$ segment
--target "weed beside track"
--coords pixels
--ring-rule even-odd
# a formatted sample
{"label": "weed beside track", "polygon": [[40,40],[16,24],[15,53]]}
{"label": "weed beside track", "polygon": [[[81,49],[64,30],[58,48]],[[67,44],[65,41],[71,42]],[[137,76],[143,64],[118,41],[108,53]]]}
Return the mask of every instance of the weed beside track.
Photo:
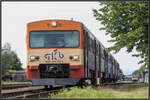
{"label": "weed beside track", "polygon": [[142,84],[138,83],[140,84],[129,84],[115,85],[99,86],[96,88],[94,88],[90,86],[85,87],[81,88],[77,87],[73,87],[69,89],[65,89],[65,88],[61,90],[62,91],[57,94],[58,95],[52,95],[51,93],[51,98],[101,98],[99,99],[108,98],[110,99],[115,98],[127,98],[125,99],[134,98],[146,98],[144,99],[148,98],[148,84],[144,84],[140,83]]}

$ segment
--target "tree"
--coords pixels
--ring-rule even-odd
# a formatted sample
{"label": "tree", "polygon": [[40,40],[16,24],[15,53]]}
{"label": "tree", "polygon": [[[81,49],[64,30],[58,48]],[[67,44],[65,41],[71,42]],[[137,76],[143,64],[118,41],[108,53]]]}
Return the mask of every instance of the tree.
{"label": "tree", "polygon": [[4,52],[4,49],[2,52],[2,76],[8,74],[9,67],[10,59],[8,52]]}
{"label": "tree", "polygon": [[142,66],[137,70],[135,70],[132,74],[132,75],[136,75],[140,78],[141,77],[141,73],[147,68],[146,66]]}
{"label": "tree", "polygon": [[139,71],[140,70],[136,70],[131,74],[134,75],[138,75]]}
{"label": "tree", "polygon": [[2,49],[2,76],[7,75],[9,74],[9,70],[22,70],[24,69],[20,66],[22,65],[20,60],[15,52],[11,50],[11,45],[9,43],[5,43],[5,44]]}
{"label": "tree", "polygon": [[147,66],[148,64],[148,2],[133,2],[130,1],[126,2],[100,2],[100,6],[102,6],[102,8],[98,9],[93,9],[94,16],[97,18],[95,19],[99,21],[105,26],[99,29],[102,30],[106,30],[106,35],[110,34],[109,35],[111,36],[112,40],[108,40],[108,42],[113,42],[116,44],[106,49],[109,51],[114,51],[114,53],[116,53],[120,51],[120,49],[126,47],[128,53],[132,52],[135,49],[138,53],[139,54],[134,54],[131,56],[140,57],[141,59],[142,60],[138,62],[138,64],[142,63],[143,65],[141,66]]}
{"label": "tree", "polygon": [[3,46],[3,50],[7,51],[7,52],[11,51],[11,45],[9,43],[5,43],[4,48]]}

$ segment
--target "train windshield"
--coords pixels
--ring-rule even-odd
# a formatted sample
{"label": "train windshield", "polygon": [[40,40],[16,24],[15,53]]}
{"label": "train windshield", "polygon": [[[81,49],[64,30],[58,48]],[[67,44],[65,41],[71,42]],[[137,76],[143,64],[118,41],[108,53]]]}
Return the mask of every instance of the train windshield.
{"label": "train windshield", "polygon": [[69,47],[74,48],[79,46],[79,32],[77,31],[34,31],[30,32],[30,47],[33,48],[54,48]]}

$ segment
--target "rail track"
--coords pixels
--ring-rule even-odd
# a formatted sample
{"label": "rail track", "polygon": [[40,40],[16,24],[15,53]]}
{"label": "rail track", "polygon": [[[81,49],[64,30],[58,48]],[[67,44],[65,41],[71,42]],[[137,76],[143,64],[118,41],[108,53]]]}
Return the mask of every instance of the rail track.
{"label": "rail track", "polygon": [[10,84],[8,85],[2,85],[2,90],[17,89],[18,88],[31,87],[33,85],[29,84]]}
{"label": "rail track", "polygon": [[54,90],[44,91],[45,90],[42,91],[29,94],[22,95],[20,96],[10,97],[11,99],[16,98],[46,98],[50,95],[48,94],[54,93],[52,94],[56,94],[61,90]]}
{"label": "rail track", "polygon": [[127,82],[124,81],[122,82],[110,83],[105,83],[102,85],[117,85],[130,84],[135,84],[131,81]]}
{"label": "rail track", "polygon": [[[27,84],[29,85],[22,85],[16,86],[16,88],[14,84],[15,89],[14,87],[13,89],[11,88],[7,88],[7,91],[5,86],[5,89],[3,86],[4,90],[2,90],[2,98],[12,99],[17,98],[46,98],[51,95],[48,94],[54,93],[52,94],[57,94],[60,90],[61,88],[62,90],[63,86],[55,87],[46,89],[44,86],[34,86]],[[119,82],[115,83],[106,83],[101,86],[105,86],[103,87],[108,86],[115,86],[113,85],[118,86],[125,84],[134,84],[136,83],[128,82]],[[68,88],[71,86],[66,86],[66,88]],[[13,84],[12,86],[13,88]],[[9,85],[8,87],[10,87]]]}
{"label": "rail track", "polygon": [[12,99],[19,98],[41,98],[46,97],[50,96],[48,95],[52,93],[54,94],[58,93],[60,90],[60,89],[64,88],[62,86],[50,88],[47,88],[47,89],[43,86],[34,86],[28,85],[27,87],[23,86],[24,87],[19,86],[21,87],[17,86],[19,87],[18,89],[16,85],[16,88],[13,89],[7,88],[7,91],[6,88],[3,90],[2,91],[2,98]]}

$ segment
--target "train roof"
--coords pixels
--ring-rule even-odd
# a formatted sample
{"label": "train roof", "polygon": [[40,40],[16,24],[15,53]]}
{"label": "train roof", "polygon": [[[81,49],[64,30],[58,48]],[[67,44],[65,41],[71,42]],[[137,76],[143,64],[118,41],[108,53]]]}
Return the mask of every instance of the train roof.
{"label": "train roof", "polygon": [[70,22],[74,23],[83,24],[82,22],[72,20],[68,20],[56,19],[48,19],[46,20],[42,20],[34,21],[27,23],[27,25],[36,23],[40,23],[50,21],[57,21],[55,22],[59,21],[63,21]]}
{"label": "train roof", "polygon": [[95,41],[99,41],[99,42],[104,49],[105,49],[105,46],[100,42],[101,41],[96,38],[98,37],[95,37],[93,33],[82,23],[83,24],[83,28],[91,34],[89,35],[91,35],[97,40]]}

